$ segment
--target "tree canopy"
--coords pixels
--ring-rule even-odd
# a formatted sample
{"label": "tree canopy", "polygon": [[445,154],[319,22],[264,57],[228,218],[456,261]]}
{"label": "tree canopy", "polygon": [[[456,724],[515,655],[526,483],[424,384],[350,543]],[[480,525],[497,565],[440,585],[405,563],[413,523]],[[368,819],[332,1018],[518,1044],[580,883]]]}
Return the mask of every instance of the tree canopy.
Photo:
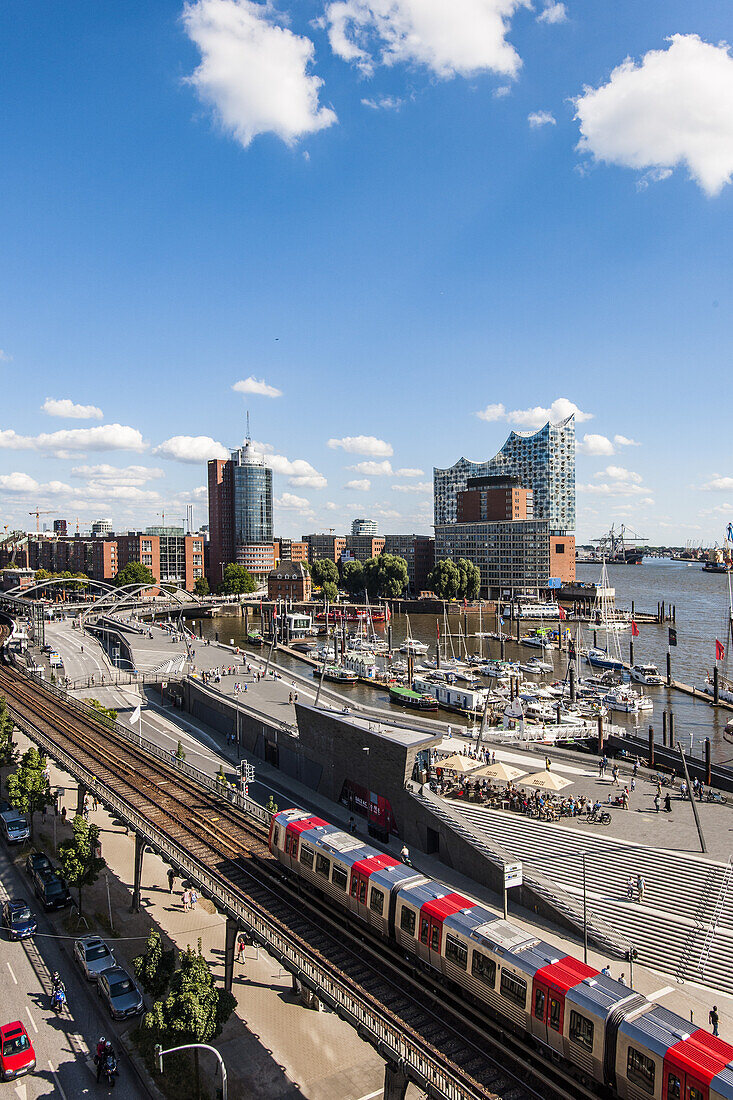
{"label": "tree canopy", "polygon": [[338,568],[334,560],[326,558],[327,559],[316,559],[312,564],[311,573],[313,584],[317,587],[322,587],[326,582],[330,582],[337,586],[339,582],[339,575]]}
{"label": "tree canopy", "polygon": [[458,595],[459,598],[466,598],[472,600],[478,598],[480,592],[481,582],[481,576],[479,568],[472,562],[464,558],[459,558],[457,564],[460,576],[460,581]]}
{"label": "tree canopy", "polygon": [[323,598],[327,600],[331,603],[335,602],[338,598],[338,590],[337,585],[333,582],[327,579],[321,586],[321,591]]}
{"label": "tree canopy", "polygon": [[342,567],[341,581],[343,586],[352,597],[356,596],[363,592],[365,588],[364,566],[360,561],[350,560],[344,563]]}
{"label": "tree canopy", "polygon": [[33,815],[37,810],[42,810],[52,802],[48,775],[46,770],[47,760],[35,747],[31,747],[23,755],[18,769],[7,777],[6,784],[8,800],[13,808],[28,816],[29,825],[32,833],[33,829]]}
{"label": "tree canopy", "polygon": [[138,561],[130,561],[121,569],[117,573],[114,579],[114,584],[119,587],[133,584],[155,586],[157,581],[149,567]]}
{"label": "tree canopy", "polygon": [[94,716],[100,720],[103,724],[112,727],[113,729],[118,717],[118,713],[116,709],[106,707],[98,700],[94,698],[87,698],[84,702],[94,710],[95,714]]}
{"label": "tree canopy", "polygon": [[378,557],[369,559],[364,563],[363,570],[365,586],[370,599],[389,598],[394,598],[402,595],[407,587],[409,579],[406,559],[394,554],[382,553]]}
{"label": "tree canopy", "polygon": [[58,851],[62,872],[67,881],[78,889],[78,903],[79,913],[82,914],[82,894],[84,886],[94,884],[106,864],[105,860],[96,854],[99,846],[99,830],[96,825],[88,823],[82,815],[76,815],[72,822],[73,837],[60,843]]}
{"label": "tree canopy", "polygon": [[149,933],[144,953],[133,959],[133,967],[136,975],[144,989],[153,999],[161,997],[167,989],[175,969],[175,949],[164,950],[159,930],[153,926]]}
{"label": "tree canopy", "polygon": [[12,736],[13,736],[14,724],[10,711],[4,698],[0,696],[0,767],[6,767],[13,763],[15,751]]}
{"label": "tree canopy", "polygon": [[195,594],[202,597],[208,595],[210,592],[210,587],[207,578],[202,576],[196,579],[194,583],[194,590]]}
{"label": "tree canopy", "polygon": [[456,598],[459,594],[461,579],[459,570],[455,563],[449,558],[439,560],[432,572],[430,584],[432,589],[439,598],[448,600]]}
{"label": "tree canopy", "polygon": [[227,594],[246,594],[255,591],[257,586],[254,578],[243,565],[236,563],[230,563],[225,566],[223,573],[223,582],[221,588],[222,593]]}

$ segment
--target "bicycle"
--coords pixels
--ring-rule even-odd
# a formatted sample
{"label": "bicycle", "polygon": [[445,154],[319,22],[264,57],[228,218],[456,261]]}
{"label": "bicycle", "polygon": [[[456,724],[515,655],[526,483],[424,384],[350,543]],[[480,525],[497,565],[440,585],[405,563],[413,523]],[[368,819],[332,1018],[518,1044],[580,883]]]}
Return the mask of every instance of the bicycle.
{"label": "bicycle", "polygon": [[595,823],[603,825],[607,825],[611,822],[612,816],[610,812],[602,809],[596,809],[589,815],[587,819],[589,823]]}
{"label": "bicycle", "polygon": [[717,792],[708,791],[706,797],[706,801],[710,803],[727,804],[727,798],[723,795]]}

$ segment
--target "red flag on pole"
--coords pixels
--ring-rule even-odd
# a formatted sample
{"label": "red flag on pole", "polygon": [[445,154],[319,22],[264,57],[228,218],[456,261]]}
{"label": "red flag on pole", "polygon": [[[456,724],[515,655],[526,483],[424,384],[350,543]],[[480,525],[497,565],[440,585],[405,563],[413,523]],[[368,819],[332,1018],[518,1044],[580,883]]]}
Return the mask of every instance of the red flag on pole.
{"label": "red flag on pole", "polygon": [[436,627],[437,637],[439,640],[440,636],[440,627],[439,622],[436,618]]}
{"label": "red flag on pole", "polygon": [[723,644],[716,638],[716,644],[715,657],[716,661],[725,659],[725,648]]}
{"label": "red flag on pole", "polygon": [[639,630],[636,622],[632,620],[631,623],[631,632],[633,637],[639,637]]}
{"label": "red flag on pole", "polygon": [[558,605],[558,616],[560,621],[566,620],[567,614],[564,608]]}

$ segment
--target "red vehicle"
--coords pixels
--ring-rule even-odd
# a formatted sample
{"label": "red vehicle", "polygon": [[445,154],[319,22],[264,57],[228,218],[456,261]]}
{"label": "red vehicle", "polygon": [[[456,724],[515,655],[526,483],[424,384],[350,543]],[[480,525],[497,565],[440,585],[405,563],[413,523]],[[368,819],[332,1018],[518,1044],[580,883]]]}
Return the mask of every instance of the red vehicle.
{"label": "red vehicle", "polygon": [[7,1081],[21,1076],[33,1070],[37,1064],[34,1049],[24,1026],[19,1020],[5,1025],[0,1026],[0,1079]]}

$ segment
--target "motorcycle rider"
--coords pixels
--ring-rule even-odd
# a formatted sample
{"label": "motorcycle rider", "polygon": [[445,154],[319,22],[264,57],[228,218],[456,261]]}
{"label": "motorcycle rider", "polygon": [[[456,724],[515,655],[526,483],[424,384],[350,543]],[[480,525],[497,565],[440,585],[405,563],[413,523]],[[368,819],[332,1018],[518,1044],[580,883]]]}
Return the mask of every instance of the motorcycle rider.
{"label": "motorcycle rider", "polygon": [[97,1043],[95,1060],[97,1067],[97,1084],[100,1081],[105,1059],[105,1054],[107,1042],[106,1037],[102,1035]]}
{"label": "motorcycle rider", "polygon": [[117,1059],[111,1041],[106,1041],[104,1056],[102,1060],[103,1074],[108,1084],[114,1086],[114,1078],[118,1071],[117,1064]]}

